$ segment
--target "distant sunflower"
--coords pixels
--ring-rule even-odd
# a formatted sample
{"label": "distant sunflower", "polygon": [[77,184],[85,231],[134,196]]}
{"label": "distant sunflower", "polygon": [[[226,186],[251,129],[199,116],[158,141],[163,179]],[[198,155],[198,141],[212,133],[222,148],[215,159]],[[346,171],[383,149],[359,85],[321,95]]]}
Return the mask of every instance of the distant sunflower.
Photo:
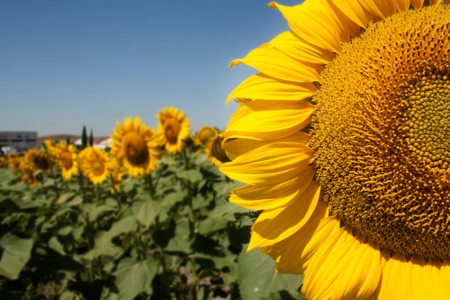
{"label": "distant sunflower", "polygon": [[45,140],[44,143],[45,148],[48,155],[53,158],[53,157],[57,155],[58,149],[54,144],[54,142],[50,140]]}
{"label": "distant sunflower", "polygon": [[110,135],[113,140],[111,143],[111,155],[117,158],[120,163],[131,176],[135,177],[142,175],[149,174],[157,169],[157,163],[161,155],[161,151],[158,145],[158,141],[153,129],[148,129],[146,123],[141,124],[141,120],[138,116],[134,120],[128,118],[124,120],[124,125],[117,121],[117,129],[114,128],[114,134]]}
{"label": "distant sunflower", "polygon": [[60,142],[57,146],[56,151],[55,149],[57,163],[60,167],[62,173],[62,177],[66,180],[70,180],[74,176],[78,174],[79,169],[78,167],[77,154],[75,146],[71,144],[69,145],[65,142]]}
{"label": "distant sunflower", "polygon": [[19,167],[20,161],[18,155],[14,153],[8,153],[7,156],[7,160],[8,168],[13,169],[18,169]]}
{"label": "distant sunflower", "polygon": [[196,136],[196,140],[198,144],[206,145],[209,141],[212,138],[218,134],[216,130],[213,127],[209,126],[204,126],[197,132]]}
{"label": "distant sunflower", "polygon": [[115,158],[111,158],[109,162],[109,168],[112,170],[110,175],[112,183],[112,186],[110,190],[111,194],[114,194],[120,190],[120,186],[123,180],[123,176],[125,175],[123,168],[120,164]]}
{"label": "distant sunflower", "polygon": [[47,154],[42,151],[38,149],[29,149],[25,154],[25,158],[35,170],[39,170],[47,173],[51,171],[52,165],[52,163],[50,158]]}
{"label": "distant sunflower", "polygon": [[211,138],[207,144],[205,148],[205,152],[210,161],[213,165],[219,165],[223,163],[228,162],[230,161],[223,146],[223,141],[224,139],[223,134],[217,134],[217,135]]}
{"label": "distant sunflower", "polygon": [[97,185],[103,183],[108,177],[111,171],[108,165],[108,154],[103,150],[98,148],[92,147],[88,147],[84,149],[83,158],[80,162],[80,168],[82,172],[84,177],[88,178],[93,184]]}
{"label": "distant sunflower", "polygon": [[189,132],[190,128],[189,120],[184,113],[176,108],[171,107],[169,108],[165,108],[159,112],[157,116],[159,120],[158,129],[158,134],[160,134],[161,144],[165,146],[165,149],[169,152],[173,153],[177,153],[181,151],[184,145],[182,141],[191,136]]}
{"label": "distant sunflower", "polygon": [[259,248],[278,262],[277,271],[305,275],[301,293],[308,299],[450,299],[449,275],[450,271],[450,103],[450,7],[439,0],[306,0],[302,5],[287,7],[271,2],[270,7],[279,8],[293,31],[285,32],[231,64],[245,63],[260,71],[246,80],[232,92],[228,100],[236,98],[241,104],[231,118],[225,134],[225,147],[232,162],[221,165],[221,170],[230,177],[249,184],[233,191],[229,200],[244,207],[263,211],[253,225],[249,249]]}
{"label": "distant sunflower", "polygon": [[19,165],[20,175],[21,173],[20,179],[21,181],[34,187],[38,186],[37,185],[36,171],[34,167],[25,159],[21,159]]}
{"label": "distant sunflower", "polygon": [[4,157],[0,157],[0,168],[6,168],[7,166],[6,162]]}

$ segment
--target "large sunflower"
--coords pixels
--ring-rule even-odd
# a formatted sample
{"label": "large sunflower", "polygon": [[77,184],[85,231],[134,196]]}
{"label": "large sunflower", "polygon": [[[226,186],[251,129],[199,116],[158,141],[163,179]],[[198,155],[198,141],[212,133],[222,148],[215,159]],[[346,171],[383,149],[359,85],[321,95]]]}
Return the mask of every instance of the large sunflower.
{"label": "large sunflower", "polygon": [[108,177],[111,172],[109,165],[109,159],[108,155],[104,150],[97,148],[91,146],[83,149],[83,155],[79,155],[83,157],[80,161],[80,168],[84,176],[90,180],[93,184],[97,185],[103,183]]}
{"label": "large sunflower", "polygon": [[75,146],[71,144],[67,144],[66,142],[59,142],[54,150],[56,155],[56,160],[60,168],[62,173],[62,177],[66,180],[70,180],[74,176],[78,174],[79,168],[78,170],[77,152]]}
{"label": "large sunflower", "polygon": [[124,120],[124,125],[117,121],[117,129],[114,128],[114,134],[110,135],[113,140],[111,143],[111,155],[118,159],[119,161],[130,175],[134,177],[141,175],[149,174],[157,169],[157,162],[161,155],[161,151],[158,146],[158,140],[157,140],[153,129],[148,129],[146,123],[141,124],[141,120],[138,116],[134,120],[128,118]]}
{"label": "large sunflower", "polygon": [[309,299],[450,299],[450,287],[446,283],[450,278],[450,126],[450,7],[435,0],[397,0],[307,0],[301,6],[289,7],[271,3],[271,7],[279,9],[292,29],[249,53],[246,57],[230,64],[244,63],[260,71],[246,80],[232,92],[228,100],[235,98],[242,104],[232,117],[225,133],[225,147],[232,162],[223,164],[220,169],[228,176],[249,184],[233,191],[230,201],[245,207],[263,211],[253,226],[249,249],[259,247],[278,262],[277,271],[285,273],[305,274],[302,294]]}
{"label": "large sunflower", "polygon": [[158,132],[160,135],[161,140],[161,144],[165,146],[165,149],[169,152],[173,153],[177,153],[181,151],[184,145],[184,140],[190,136],[190,127],[189,120],[183,112],[183,111],[173,107],[165,108],[157,114],[159,122],[158,127]]}

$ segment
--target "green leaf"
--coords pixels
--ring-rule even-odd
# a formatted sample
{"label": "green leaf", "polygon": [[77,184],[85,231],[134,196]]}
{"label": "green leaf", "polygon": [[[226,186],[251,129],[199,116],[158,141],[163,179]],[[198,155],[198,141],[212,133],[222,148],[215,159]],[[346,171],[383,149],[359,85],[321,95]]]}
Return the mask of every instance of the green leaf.
{"label": "green leaf", "polygon": [[14,280],[18,278],[21,271],[29,260],[31,255],[31,251],[33,247],[33,243],[32,239],[26,239],[18,237],[8,232],[1,238],[0,243],[0,247],[3,248],[3,254],[0,263],[0,274],[10,279]]}
{"label": "green leaf", "polygon": [[206,219],[200,221],[198,225],[198,232],[201,234],[205,235],[209,235],[216,232],[217,231],[226,228],[229,221],[225,219],[220,216],[215,216],[217,217],[212,217],[204,218]]}
{"label": "green leaf", "polygon": [[156,274],[158,266],[158,262],[153,257],[149,257],[144,261],[139,261],[133,258],[127,257],[121,260],[118,264],[117,269],[114,275],[116,275],[116,284],[119,290],[119,295],[122,300],[134,299],[139,293],[143,292],[152,293],[152,289],[151,284],[153,279]]}
{"label": "green leaf", "polygon": [[12,172],[9,170],[4,169],[0,169],[0,184],[2,184],[10,181],[14,179]]}
{"label": "green leaf", "polygon": [[188,170],[182,170],[176,173],[179,178],[187,179],[186,180],[191,182],[194,183],[200,182],[202,180],[202,176],[198,169],[192,169]]}
{"label": "green leaf", "polygon": [[92,259],[98,256],[103,255],[107,255],[116,258],[123,254],[124,250],[120,247],[113,244],[111,240],[115,237],[123,233],[133,231],[137,229],[137,221],[133,214],[129,215],[125,212],[121,219],[115,222],[112,226],[109,231],[100,231],[96,234],[95,241],[95,245],[93,249],[84,255],[84,258],[88,259]]}
{"label": "green leaf", "polygon": [[149,197],[145,200],[137,201],[133,203],[132,208],[133,213],[137,220],[146,227],[148,228],[153,222],[156,217],[160,212],[161,211],[161,207],[158,203],[154,201]]}
{"label": "green leaf", "polygon": [[61,204],[66,202],[68,201],[75,196],[75,193],[71,192],[67,192],[67,193],[61,195],[56,202],[57,204]]}
{"label": "green leaf", "polygon": [[[239,257],[238,266],[238,273],[241,295],[243,300],[255,300],[275,296],[272,294],[280,294],[279,291],[283,291],[287,292],[297,300],[300,296],[297,290],[301,285],[303,281],[303,276],[299,275],[285,274],[276,273],[275,268],[277,263],[269,256],[260,254],[260,249],[255,249],[247,253],[243,252]],[[268,298],[272,300],[276,298]]]}

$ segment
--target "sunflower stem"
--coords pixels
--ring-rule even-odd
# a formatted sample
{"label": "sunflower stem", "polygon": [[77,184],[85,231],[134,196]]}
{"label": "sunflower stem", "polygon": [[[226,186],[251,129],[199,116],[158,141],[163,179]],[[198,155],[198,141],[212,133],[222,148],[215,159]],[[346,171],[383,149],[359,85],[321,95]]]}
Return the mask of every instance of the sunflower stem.
{"label": "sunflower stem", "polygon": [[198,279],[197,275],[196,266],[195,257],[192,256],[191,259],[192,271],[193,281],[192,286],[190,290],[191,294],[193,300],[196,300],[197,298],[197,287]]}
{"label": "sunflower stem", "polygon": [[150,190],[151,195],[154,195],[155,193],[155,185],[154,187],[153,180],[151,174],[148,174],[147,178],[147,182]]}

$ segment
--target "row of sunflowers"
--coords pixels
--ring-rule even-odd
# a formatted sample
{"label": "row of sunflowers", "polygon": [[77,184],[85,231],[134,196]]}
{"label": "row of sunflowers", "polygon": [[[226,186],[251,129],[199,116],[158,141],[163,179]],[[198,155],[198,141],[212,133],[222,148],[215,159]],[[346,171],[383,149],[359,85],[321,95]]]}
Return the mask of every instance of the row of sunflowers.
{"label": "row of sunflowers", "polygon": [[228,201],[232,189],[242,185],[221,173],[218,165],[229,160],[222,147],[223,135],[216,129],[206,125],[194,135],[190,134],[189,120],[182,111],[171,107],[158,112],[159,125],[157,129],[148,128],[139,117],[125,119],[123,123],[118,122],[111,136],[110,149],[105,150],[91,146],[84,148],[64,142],[45,141],[41,148],[29,150],[23,157],[9,155],[0,172],[0,247],[3,251],[0,261],[0,299],[7,299],[187,299],[279,299],[280,292],[298,298],[301,276],[278,274],[274,271],[275,262],[256,251],[245,254],[252,224],[259,212],[240,207]]}
{"label": "row of sunflowers", "polygon": [[92,184],[97,185],[109,180],[112,184],[111,193],[117,192],[125,174],[135,177],[150,174],[156,170],[159,162],[165,153],[179,154],[194,145],[200,146],[199,150],[205,153],[213,165],[218,165],[229,160],[222,146],[223,137],[218,130],[210,126],[205,126],[200,129],[195,136],[191,136],[189,120],[182,110],[171,107],[162,109],[157,115],[159,122],[157,131],[143,123],[141,117],[126,118],[123,123],[117,122],[117,126],[111,136],[112,140],[110,149],[104,149],[91,146],[79,149],[74,145],[63,142],[56,143],[47,139],[41,149],[30,149],[21,157],[13,153],[7,154],[7,160],[0,158],[0,167],[7,167],[13,170],[17,179],[35,187],[38,182],[36,174],[40,172],[48,173],[52,171],[54,166],[61,172],[61,176],[66,180],[70,180],[75,176],[80,175],[88,179]]}

